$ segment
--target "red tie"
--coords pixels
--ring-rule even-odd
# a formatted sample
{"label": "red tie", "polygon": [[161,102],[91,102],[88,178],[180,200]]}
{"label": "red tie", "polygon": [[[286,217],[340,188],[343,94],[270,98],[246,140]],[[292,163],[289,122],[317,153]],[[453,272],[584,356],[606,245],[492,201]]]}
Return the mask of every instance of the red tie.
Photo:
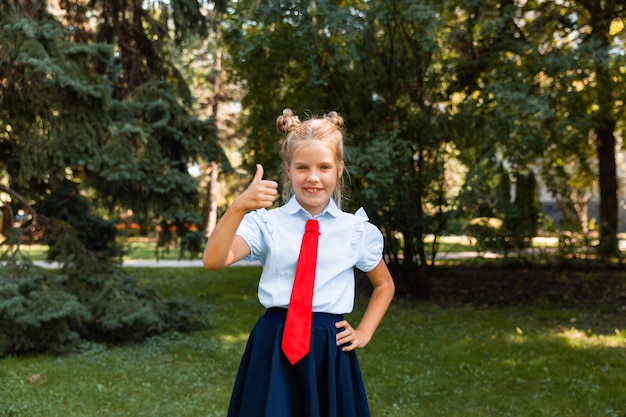
{"label": "red tie", "polygon": [[305,231],[302,241],[292,289],[290,301],[287,313],[282,342],[282,349],[292,366],[310,351],[310,344],[312,313],[312,301],[316,266],[319,230],[318,220],[307,220]]}

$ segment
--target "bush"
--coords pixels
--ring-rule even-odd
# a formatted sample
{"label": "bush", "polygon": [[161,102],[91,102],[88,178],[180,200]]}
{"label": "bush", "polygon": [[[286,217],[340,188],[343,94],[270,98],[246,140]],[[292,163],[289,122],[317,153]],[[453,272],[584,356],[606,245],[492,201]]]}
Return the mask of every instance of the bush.
{"label": "bush", "polygon": [[168,299],[160,296],[148,288],[140,286],[135,278],[127,273],[115,262],[106,256],[87,250],[79,239],[75,230],[68,223],[58,222],[50,229],[55,235],[51,252],[62,265],[61,272],[51,272],[35,266],[27,260],[17,260],[12,256],[4,256],[4,266],[0,272],[0,325],[3,330],[0,336],[0,357],[12,354],[49,351],[58,352],[67,351],[86,341],[114,343],[138,341],[171,330],[186,331],[205,327],[206,307],[186,299]]}
{"label": "bush", "polygon": [[39,268],[13,264],[4,267],[0,272],[0,326],[3,330],[0,334],[0,357],[13,353],[49,350],[59,352],[79,341],[81,336],[73,329],[80,326],[81,322],[90,320],[92,316],[88,308],[78,301],[77,297],[65,289],[65,276],[51,274]]}

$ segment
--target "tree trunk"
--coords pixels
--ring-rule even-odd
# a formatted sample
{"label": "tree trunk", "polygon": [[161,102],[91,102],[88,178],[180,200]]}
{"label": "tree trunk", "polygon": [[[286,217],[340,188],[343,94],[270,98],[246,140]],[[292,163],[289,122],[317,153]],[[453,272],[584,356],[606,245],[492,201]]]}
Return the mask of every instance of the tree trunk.
{"label": "tree trunk", "polygon": [[209,236],[212,232],[217,222],[217,202],[219,186],[218,181],[218,164],[215,162],[211,162],[207,172],[210,177],[208,183],[207,202],[206,206],[205,229],[206,235]]}
{"label": "tree trunk", "polygon": [[607,9],[603,10],[600,3],[588,2],[583,2],[586,6],[595,22],[590,38],[600,47],[596,49],[599,55],[595,61],[597,98],[598,110],[595,122],[596,147],[599,166],[600,211],[599,218],[600,245],[598,249],[600,254],[606,256],[615,256],[619,255],[617,236],[618,216],[618,204],[617,197],[618,187],[616,170],[615,151],[616,142],[614,132],[616,125],[616,119],[613,94],[615,87],[612,78],[609,64],[611,60],[609,53],[611,43],[609,34],[612,17],[616,12],[616,2],[608,2],[604,5]]}
{"label": "tree trunk", "polygon": [[617,181],[615,155],[615,138],[613,132],[615,125],[614,121],[606,120],[602,120],[600,125],[596,130],[597,151],[599,164],[599,179],[600,201],[599,221],[600,241],[600,254],[612,256],[618,254],[617,233],[618,220]]}
{"label": "tree trunk", "polygon": [[[218,164],[212,160],[209,164],[207,171],[209,176],[207,198],[207,202],[205,222],[205,231],[207,237],[211,234],[217,222],[217,201],[219,189],[218,179],[219,169]],[[210,102],[210,109],[213,116],[216,120],[217,125],[220,117],[219,110],[220,101],[221,75],[214,77],[213,84],[213,93]],[[221,51],[216,51],[214,68],[221,73],[222,70],[222,55]]]}

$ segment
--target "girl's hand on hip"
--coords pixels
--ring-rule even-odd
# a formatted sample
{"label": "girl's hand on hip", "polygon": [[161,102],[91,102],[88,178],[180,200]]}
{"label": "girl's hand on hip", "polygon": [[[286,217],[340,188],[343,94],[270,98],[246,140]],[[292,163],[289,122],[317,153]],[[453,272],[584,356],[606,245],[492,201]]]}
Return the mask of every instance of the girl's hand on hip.
{"label": "girl's hand on hip", "polygon": [[335,323],[335,327],[343,330],[336,335],[336,340],[337,346],[342,346],[342,351],[346,352],[351,351],[357,348],[362,348],[366,346],[369,340],[360,330],[352,328],[349,323],[345,320]]}

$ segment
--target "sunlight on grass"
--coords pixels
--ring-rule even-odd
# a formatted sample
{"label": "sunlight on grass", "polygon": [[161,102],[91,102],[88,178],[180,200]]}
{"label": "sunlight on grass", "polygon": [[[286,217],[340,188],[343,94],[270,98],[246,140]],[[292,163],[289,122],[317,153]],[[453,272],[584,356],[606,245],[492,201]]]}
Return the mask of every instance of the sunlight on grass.
{"label": "sunlight on grass", "polygon": [[228,345],[239,344],[247,342],[248,337],[250,333],[240,333],[236,335],[227,334],[220,337],[220,340],[223,344]]}
{"label": "sunlight on grass", "polygon": [[615,335],[597,335],[575,328],[571,328],[569,329],[564,329],[558,333],[557,337],[564,339],[571,347],[580,349],[601,347],[606,348],[626,348],[626,335],[621,330],[617,329],[615,331]]}
{"label": "sunlight on grass", "polygon": [[407,305],[400,301],[394,304],[377,334],[368,347],[359,353],[374,416],[599,416],[623,416],[617,412],[626,399],[626,395],[621,388],[626,385],[626,376],[616,374],[625,369],[626,349],[608,349],[612,342],[584,350],[574,349],[554,331],[559,321],[539,320],[532,315],[537,310],[505,309],[441,308],[427,304]]}
{"label": "sunlight on grass", "polygon": [[20,248],[21,251],[24,255],[33,260],[46,260],[47,256],[48,246],[39,244],[34,244],[30,245],[21,245]]}
{"label": "sunlight on grass", "polygon": [[[479,308],[470,306],[443,307],[430,303],[395,300],[369,346],[357,352],[364,377],[373,417],[499,417],[503,416],[598,417],[623,417],[626,400],[626,341],[622,330],[604,333],[583,322],[583,313],[544,307]],[[211,305],[208,329],[186,334],[172,333],[152,338],[140,344],[109,348],[98,344],[84,346],[82,352],[63,356],[43,355],[0,359],[0,416],[21,417],[121,417],[132,416],[221,417],[225,415],[238,366],[250,330],[263,310],[255,296],[260,267],[226,269],[214,272],[197,269],[133,269],[132,274],[144,285],[149,285],[162,293],[189,296]],[[358,297],[355,312],[346,317],[356,326],[367,303],[367,298]],[[576,328],[570,323],[576,317]]]}

